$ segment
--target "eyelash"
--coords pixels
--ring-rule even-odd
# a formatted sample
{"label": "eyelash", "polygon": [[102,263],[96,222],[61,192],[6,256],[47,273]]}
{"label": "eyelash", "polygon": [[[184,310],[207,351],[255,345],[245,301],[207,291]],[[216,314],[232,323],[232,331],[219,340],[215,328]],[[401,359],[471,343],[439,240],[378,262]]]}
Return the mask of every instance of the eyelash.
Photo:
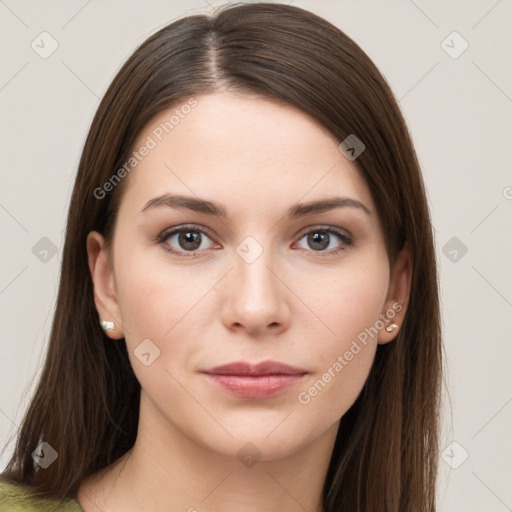
{"label": "eyelash", "polygon": [[[305,236],[311,233],[320,232],[336,236],[342,241],[345,247],[340,247],[336,249],[328,251],[319,251],[307,250],[306,253],[316,256],[320,255],[320,257],[336,255],[354,245],[353,239],[340,231],[330,226],[318,226],[302,233],[299,238],[300,241]],[[184,231],[189,231],[198,232],[211,239],[207,232],[195,225],[185,225],[178,228],[175,228],[170,231],[165,231],[157,237],[156,241],[163,246],[164,250],[179,257],[186,258],[197,258],[198,252],[184,251],[178,251],[171,249],[169,245],[165,243],[172,235],[178,234]]]}

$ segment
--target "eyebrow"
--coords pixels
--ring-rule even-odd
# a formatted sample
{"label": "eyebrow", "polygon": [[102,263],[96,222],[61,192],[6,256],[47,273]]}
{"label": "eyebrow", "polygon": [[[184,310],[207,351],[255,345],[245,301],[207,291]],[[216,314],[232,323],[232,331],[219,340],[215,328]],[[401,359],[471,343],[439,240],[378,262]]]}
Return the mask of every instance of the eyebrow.
{"label": "eyebrow", "polygon": [[[222,205],[214,202],[196,197],[171,194],[164,194],[148,201],[142,210],[143,213],[155,208],[164,206],[184,210],[189,210],[222,218],[227,219],[228,215],[226,208]],[[309,215],[322,213],[336,208],[347,207],[355,208],[371,216],[371,211],[362,203],[355,199],[347,197],[334,197],[326,199],[293,205],[287,210],[286,215],[288,219],[297,219]]]}

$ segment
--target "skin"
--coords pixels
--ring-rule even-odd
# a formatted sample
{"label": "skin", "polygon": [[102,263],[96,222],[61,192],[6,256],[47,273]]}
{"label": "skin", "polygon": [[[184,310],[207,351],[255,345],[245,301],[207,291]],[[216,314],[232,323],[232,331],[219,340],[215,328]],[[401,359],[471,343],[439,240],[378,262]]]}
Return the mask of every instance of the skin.
{"label": "skin", "polygon": [[[304,112],[274,100],[224,92],[196,97],[198,105],[130,172],[121,202],[111,251],[106,248],[102,235],[92,231],[86,241],[99,318],[116,322],[116,329],[107,333],[113,343],[127,343],[131,364],[142,387],[138,436],[133,449],[111,466],[85,479],[76,496],[85,512],[168,510],[241,512],[322,510],[322,488],[341,417],[355,401],[367,379],[378,345],[394,340],[402,323],[410,293],[411,258],[406,246],[390,271],[380,222],[367,184],[355,165],[338,150],[339,141]],[[262,399],[241,399],[211,384],[200,370],[239,360],[255,363],[273,359],[308,371],[302,382],[274,397]],[[382,328],[335,376],[306,404],[300,403],[297,394],[310,388],[351,347],[351,343],[397,303],[403,307],[391,320],[400,326],[391,333]],[[164,205],[141,212],[148,201],[164,193],[182,194],[221,203],[230,215],[225,219]],[[284,214],[292,205],[328,198],[336,195],[358,199],[372,212],[368,216],[361,208],[343,207],[289,221]],[[160,244],[155,239],[164,231],[192,223],[205,230],[195,257],[180,257],[164,250],[165,245],[185,254],[192,245],[181,244],[176,233]],[[308,232],[316,233],[329,225],[351,236],[355,244],[350,247],[334,235],[328,235],[323,246],[308,239]],[[160,349],[160,355],[146,367],[133,352],[145,338]],[[248,235],[255,239],[263,252],[250,264],[236,252]],[[133,146],[138,149],[157,126],[169,118],[175,106],[152,119]],[[262,455],[250,468],[236,455],[250,441],[249,455]]]}

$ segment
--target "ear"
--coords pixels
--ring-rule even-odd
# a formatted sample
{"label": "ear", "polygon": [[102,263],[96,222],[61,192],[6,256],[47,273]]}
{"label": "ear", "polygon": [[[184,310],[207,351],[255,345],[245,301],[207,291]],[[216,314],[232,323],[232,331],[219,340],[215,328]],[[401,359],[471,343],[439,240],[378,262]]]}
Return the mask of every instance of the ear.
{"label": "ear", "polygon": [[[381,316],[385,325],[379,332],[378,343],[383,344],[390,342],[396,337],[403,324],[410,296],[412,269],[413,262],[407,242],[397,257],[391,272],[388,293]],[[386,330],[386,327],[394,325],[398,326],[389,331]]]}
{"label": "ear", "polygon": [[100,319],[114,323],[115,328],[104,333],[112,339],[119,339],[123,337],[122,319],[119,306],[116,295],[115,284],[111,254],[105,243],[104,237],[99,232],[91,231],[87,237],[87,243],[88,263],[93,284],[95,305]]}

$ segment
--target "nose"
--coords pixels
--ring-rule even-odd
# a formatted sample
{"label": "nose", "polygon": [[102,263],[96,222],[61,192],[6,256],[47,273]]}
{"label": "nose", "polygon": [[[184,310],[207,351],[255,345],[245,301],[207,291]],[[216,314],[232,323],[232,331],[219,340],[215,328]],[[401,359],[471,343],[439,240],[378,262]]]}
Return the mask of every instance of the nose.
{"label": "nose", "polygon": [[254,336],[274,336],[287,329],[290,321],[290,311],[288,301],[290,293],[274,261],[270,256],[270,251],[264,251],[256,260],[249,263],[235,253],[234,258],[234,269],[229,274],[227,297],[223,304],[223,308],[221,316],[224,324],[229,330],[244,332]]}

